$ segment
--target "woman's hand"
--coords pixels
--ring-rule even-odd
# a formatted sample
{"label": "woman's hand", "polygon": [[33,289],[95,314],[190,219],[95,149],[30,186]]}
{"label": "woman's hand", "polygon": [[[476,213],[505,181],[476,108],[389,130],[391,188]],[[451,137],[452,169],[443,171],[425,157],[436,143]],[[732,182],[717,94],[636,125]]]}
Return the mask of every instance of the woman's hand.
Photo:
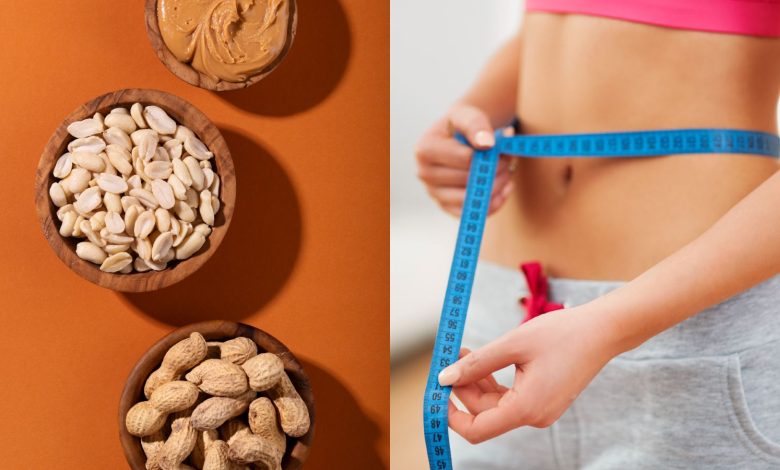
{"label": "woman's hand", "polygon": [[[444,210],[456,215],[460,214],[465,198],[465,191],[473,150],[454,139],[454,133],[463,134],[474,148],[489,149],[495,144],[494,134],[488,117],[480,110],[472,106],[457,105],[443,119],[434,124],[421,138],[416,147],[416,156],[418,164],[418,177],[424,182],[431,197],[437,201]],[[508,158],[503,156],[499,163],[493,189],[489,213],[495,212],[504,202],[512,190]]]}
{"label": "woman's hand", "polygon": [[[582,307],[548,312],[520,326],[487,345],[473,352],[463,351],[461,359],[441,372],[438,379],[442,385],[453,385],[454,392],[469,412],[460,411],[451,401],[449,405],[449,426],[472,444],[490,439],[520,426],[547,427],[557,420],[608,361],[619,352],[612,344],[609,329],[593,312]],[[508,366],[515,366],[515,378],[511,388],[499,385],[491,374]]]}

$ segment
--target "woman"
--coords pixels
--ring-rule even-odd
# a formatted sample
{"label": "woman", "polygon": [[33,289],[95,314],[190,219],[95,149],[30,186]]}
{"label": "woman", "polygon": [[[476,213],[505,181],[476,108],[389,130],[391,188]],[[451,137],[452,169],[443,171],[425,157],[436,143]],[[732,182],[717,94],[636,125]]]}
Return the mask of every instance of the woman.
{"label": "woman", "polygon": [[[450,405],[449,426],[467,440],[453,443],[455,468],[725,468],[780,468],[780,275],[780,168],[776,160],[751,155],[678,155],[631,159],[531,159],[502,157],[497,175],[464,344],[464,358],[442,372],[439,383],[450,384],[465,410]],[[522,30],[492,58],[472,88],[421,139],[418,148],[419,175],[433,198],[446,210],[458,215],[463,202],[471,150],[455,141],[453,133],[462,133],[474,148],[489,148],[494,144],[493,129],[505,126],[516,116],[525,135],[687,128],[733,128],[775,133],[780,69],[780,2],[739,0],[693,1],[529,0]],[[524,260],[539,260],[550,277],[546,312],[518,326],[524,316],[516,298],[529,295],[515,266]],[[544,277],[533,278],[533,265],[526,265],[526,279],[544,284]]]}

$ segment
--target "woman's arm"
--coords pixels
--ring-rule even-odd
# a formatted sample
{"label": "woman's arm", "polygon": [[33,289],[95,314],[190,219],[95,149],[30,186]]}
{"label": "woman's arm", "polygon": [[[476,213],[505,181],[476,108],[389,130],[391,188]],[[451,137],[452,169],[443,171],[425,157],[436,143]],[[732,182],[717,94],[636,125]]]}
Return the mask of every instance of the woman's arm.
{"label": "woman's arm", "polygon": [[[754,285],[780,272],[780,172],[777,172],[736,205],[703,234],[626,285],[588,303],[568,309],[549,312],[522,325],[474,352],[465,351],[463,358],[440,373],[439,380],[442,385],[453,385],[455,394],[467,408],[465,413],[450,403],[449,423],[452,428],[472,443],[480,442],[521,426],[549,427],[562,414],[609,360],[706,308]],[[515,366],[515,381],[511,388],[501,386],[492,379],[492,373],[508,366]]]}
{"label": "woman's arm", "polygon": [[[456,214],[460,212],[465,196],[465,190],[472,153],[472,149],[459,143],[452,135],[456,132],[464,135],[475,148],[485,149],[494,146],[493,128],[508,124],[514,116],[517,96],[520,47],[520,32],[498,50],[484,68],[468,92],[451,107],[449,111],[422,136],[417,146],[418,176],[425,184],[430,195],[447,211]],[[503,159],[498,168],[493,188],[490,211],[495,211],[504,203],[512,188],[510,181],[507,160]]]}
{"label": "woman's arm", "polygon": [[605,326],[609,325],[616,352],[632,349],[650,338],[706,308],[738,293],[780,272],[780,172],[777,172],[736,205],[703,234],[626,285],[584,306]]}
{"label": "woman's arm", "polygon": [[521,44],[521,35],[519,31],[503,45],[488,61],[470,88],[456,103],[454,107],[465,105],[480,109],[489,119],[490,126],[494,128],[504,126],[511,122],[516,113]]}

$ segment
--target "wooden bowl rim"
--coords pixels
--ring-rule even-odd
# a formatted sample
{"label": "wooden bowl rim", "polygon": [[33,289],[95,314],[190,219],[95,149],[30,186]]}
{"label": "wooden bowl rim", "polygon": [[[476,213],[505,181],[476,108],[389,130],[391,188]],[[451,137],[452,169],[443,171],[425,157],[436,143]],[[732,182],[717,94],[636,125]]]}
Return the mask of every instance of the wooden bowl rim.
{"label": "wooden bowl rim", "polygon": [[[281,358],[285,365],[285,369],[308,408],[311,422],[309,432],[300,438],[293,439],[288,437],[288,446],[282,466],[283,470],[298,470],[308,456],[315,431],[315,403],[310,381],[301,364],[292,352],[280,341],[265,331],[247,324],[227,321],[215,320],[186,325],[175,330],[162,337],[144,353],[131,370],[120,397],[118,412],[120,439],[126,459],[133,470],[145,470],[145,457],[138,438],[128,433],[125,424],[125,417],[129,409],[140,400],[144,400],[143,387],[149,374],[158,367],[169,348],[179,341],[188,337],[193,332],[199,332],[209,341],[226,339],[242,336],[252,339],[260,349],[273,352]],[[289,445],[291,441],[295,442],[294,446]]]}
{"label": "wooden bowl rim", "polygon": [[[80,276],[97,285],[123,292],[145,292],[164,288],[182,280],[198,270],[214,253],[222,242],[231,222],[235,204],[236,183],[234,166],[227,144],[216,125],[200,110],[184,99],[160,90],[135,88],[118,90],[101,95],[79,106],[64,119],[49,139],[39,161],[35,179],[35,193],[37,214],[45,237],[51,247],[63,263]],[[48,189],[54,178],[52,172],[54,165],[72,138],[66,130],[70,123],[92,116],[96,112],[103,112],[115,106],[128,105],[141,101],[145,105],[154,104],[160,106],[180,123],[189,128],[205,142],[214,153],[214,159],[220,179],[220,210],[217,215],[218,224],[214,226],[205,246],[194,256],[162,271],[151,271],[144,273],[120,274],[106,273],[99,270],[97,266],[78,257],[75,252],[76,239],[62,237],[55,222],[57,208],[50,200]]]}
{"label": "wooden bowl rim", "polygon": [[284,47],[278,56],[268,65],[264,69],[241,82],[232,82],[221,80],[215,80],[193,68],[190,64],[179,61],[168,48],[160,33],[157,15],[157,5],[159,0],[145,0],[145,20],[147,35],[153,50],[159,59],[171,73],[191,85],[213,91],[228,91],[246,88],[260,81],[274,71],[286,57],[293,44],[297,32],[298,10],[296,0],[289,0],[291,9],[290,20],[288,24],[287,38]]}

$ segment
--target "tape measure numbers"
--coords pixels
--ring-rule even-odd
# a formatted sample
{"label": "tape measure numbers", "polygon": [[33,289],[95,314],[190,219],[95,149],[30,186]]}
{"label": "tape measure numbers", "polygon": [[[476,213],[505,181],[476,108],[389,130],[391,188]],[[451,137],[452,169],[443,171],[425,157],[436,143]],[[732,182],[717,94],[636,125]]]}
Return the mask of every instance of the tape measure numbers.
{"label": "tape measure numbers", "polygon": [[[726,129],[682,129],[672,130],[583,134],[504,137],[496,132],[496,145],[488,151],[475,151],[472,159],[455,249],[433,352],[424,399],[424,432],[430,470],[452,470],[452,465],[448,431],[448,403],[452,388],[439,386],[438,377],[440,371],[458,359],[477,262],[499,156],[504,155],[538,158],[577,157],[615,158],[660,156],[678,154],[735,153],[776,157],[780,156],[780,138],[776,135],[760,132]],[[467,142],[461,137],[457,137],[463,143]]]}

